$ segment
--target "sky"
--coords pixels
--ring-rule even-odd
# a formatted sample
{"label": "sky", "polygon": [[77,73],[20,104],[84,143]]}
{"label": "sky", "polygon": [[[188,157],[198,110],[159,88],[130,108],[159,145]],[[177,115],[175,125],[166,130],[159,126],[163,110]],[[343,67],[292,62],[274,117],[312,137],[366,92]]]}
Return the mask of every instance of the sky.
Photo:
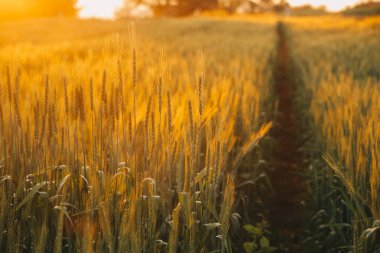
{"label": "sky", "polygon": [[78,0],[78,5],[81,9],[80,14],[79,12],[80,17],[87,18],[95,17],[98,18],[105,18],[109,19],[114,17],[114,14],[117,9],[123,5],[124,0]]}
{"label": "sky", "polygon": [[[124,0],[78,0],[78,6],[82,8],[81,13],[80,11],[80,16],[84,18],[94,17],[101,18],[113,18],[115,10],[123,5]],[[357,0],[289,0],[289,3],[294,6],[297,6],[307,4],[311,4],[315,6],[319,6],[323,5],[327,7],[331,11],[338,11],[357,2]]]}
{"label": "sky", "polygon": [[307,4],[311,4],[315,6],[322,6],[322,5],[326,6],[328,10],[333,11],[338,11],[343,9],[348,6],[350,6],[358,2],[357,0],[290,0],[288,1],[291,5],[296,6]]}

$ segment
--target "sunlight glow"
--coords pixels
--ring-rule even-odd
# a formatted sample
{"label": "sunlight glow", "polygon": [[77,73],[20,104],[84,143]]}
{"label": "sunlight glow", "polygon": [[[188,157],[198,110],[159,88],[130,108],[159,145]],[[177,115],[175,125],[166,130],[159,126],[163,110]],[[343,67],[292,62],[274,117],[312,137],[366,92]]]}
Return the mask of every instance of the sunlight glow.
{"label": "sunlight glow", "polygon": [[110,19],[114,17],[114,14],[116,10],[122,6],[124,1],[122,0],[79,0],[78,3],[78,7],[82,9],[81,10],[79,14],[80,17],[85,18],[93,18],[91,17]]}
{"label": "sunlight glow", "polygon": [[289,0],[289,3],[293,6],[298,6],[308,4],[310,4],[314,6],[326,6],[329,11],[339,11],[358,2],[357,0]]}
{"label": "sunlight glow", "polygon": [[[124,0],[79,0],[78,5],[81,9],[79,16],[83,18],[88,18],[93,17],[100,18],[113,19],[115,11],[123,5]],[[308,4],[315,6],[326,6],[328,10],[333,11],[337,11],[341,10],[358,2],[357,0],[338,0],[340,1],[334,0],[289,0],[289,3],[293,6],[298,6]]]}

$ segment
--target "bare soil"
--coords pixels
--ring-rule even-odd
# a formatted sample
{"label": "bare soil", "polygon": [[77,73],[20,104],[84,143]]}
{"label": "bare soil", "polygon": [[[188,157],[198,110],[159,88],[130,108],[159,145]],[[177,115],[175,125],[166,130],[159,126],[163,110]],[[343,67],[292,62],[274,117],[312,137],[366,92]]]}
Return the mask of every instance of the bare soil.
{"label": "bare soil", "polygon": [[301,240],[303,231],[306,226],[303,201],[306,185],[305,180],[302,175],[304,168],[300,151],[301,143],[300,144],[301,129],[297,120],[295,104],[295,85],[290,75],[289,66],[290,64],[288,46],[285,30],[285,26],[281,21],[278,25],[277,30],[279,40],[278,47],[277,71],[276,76],[275,91],[278,101],[278,113],[272,135],[276,143],[274,151],[272,165],[273,169],[269,174],[274,192],[273,196],[269,199],[269,218],[273,234],[274,245],[280,249],[275,252],[291,252],[293,253],[302,252],[302,244]]}

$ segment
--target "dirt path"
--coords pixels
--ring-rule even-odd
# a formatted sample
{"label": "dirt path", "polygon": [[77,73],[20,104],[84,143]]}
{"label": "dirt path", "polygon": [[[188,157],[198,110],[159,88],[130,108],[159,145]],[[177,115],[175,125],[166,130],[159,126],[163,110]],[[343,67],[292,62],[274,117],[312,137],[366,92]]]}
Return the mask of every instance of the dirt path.
{"label": "dirt path", "polygon": [[301,252],[301,235],[305,223],[302,212],[303,208],[301,203],[303,198],[302,194],[305,190],[305,185],[304,180],[300,174],[303,169],[301,153],[299,152],[301,135],[299,126],[297,121],[294,102],[295,94],[295,86],[289,74],[289,61],[288,48],[284,24],[280,22],[277,28],[277,32],[279,37],[278,54],[278,64],[276,76],[275,90],[278,100],[278,116],[272,136],[276,142],[276,146],[274,152],[273,170],[270,174],[271,182],[274,189],[274,196],[270,199],[269,216],[273,233],[273,239],[280,250],[276,252],[290,252],[294,253]]}

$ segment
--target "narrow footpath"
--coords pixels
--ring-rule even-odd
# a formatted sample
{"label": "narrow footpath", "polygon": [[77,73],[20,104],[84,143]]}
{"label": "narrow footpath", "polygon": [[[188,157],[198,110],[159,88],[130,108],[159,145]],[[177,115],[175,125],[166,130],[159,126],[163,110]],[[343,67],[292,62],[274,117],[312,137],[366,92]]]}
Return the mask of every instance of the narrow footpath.
{"label": "narrow footpath", "polygon": [[280,249],[275,252],[290,252],[295,253],[302,252],[301,242],[302,232],[306,225],[305,216],[303,213],[305,208],[302,204],[305,191],[305,180],[302,175],[304,168],[302,161],[302,153],[300,153],[300,140],[302,135],[297,117],[294,101],[296,88],[290,75],[289,68],[290,63],[285,23],[279,22],[277,27],[278,39],[279,37],[275,87],[275,91],[278,101],[278,114],[272,136],[276,142],[272,167],[274,168],[269,174],[274,191],[274,195],[270,198],[269,213],[269,218],[272,228],[274,244]]}

